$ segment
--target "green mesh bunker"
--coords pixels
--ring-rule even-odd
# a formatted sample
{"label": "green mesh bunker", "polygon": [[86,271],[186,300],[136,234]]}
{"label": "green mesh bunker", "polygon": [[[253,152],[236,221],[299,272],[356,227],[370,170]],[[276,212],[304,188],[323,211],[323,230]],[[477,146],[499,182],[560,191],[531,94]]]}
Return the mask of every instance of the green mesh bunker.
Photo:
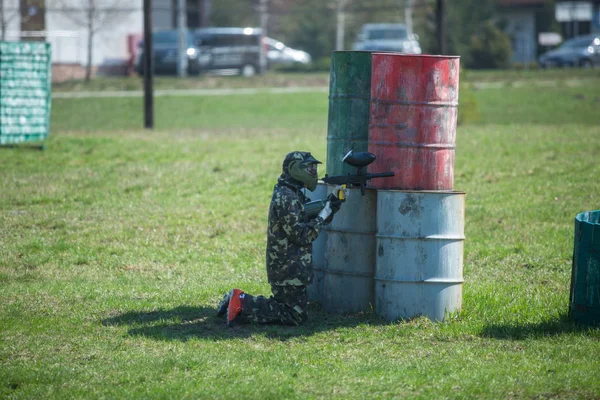
{"label": "green mesh bunker", "polygon": [[42,144],[48,135],[51,99],[51,51],[50,44],[41,42],[0,42],[0,145],[11,145],[29,142],[38,142]]}

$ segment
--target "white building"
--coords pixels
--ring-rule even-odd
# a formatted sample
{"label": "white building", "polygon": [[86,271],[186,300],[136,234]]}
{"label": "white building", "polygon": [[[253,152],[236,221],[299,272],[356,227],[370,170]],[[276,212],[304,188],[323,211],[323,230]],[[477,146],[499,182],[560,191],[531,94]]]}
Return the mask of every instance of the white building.
{"label": "white building", "polygon": [[[52,0],[40,1],[40,5],[45,3],[45,8],[33,6],[23,9],[18,5],[25,3],[18,0],[4,0],[4,17],[0,24],[4,28],[4,40],[12,41],[19,40],[47,40],[52,46],[53,80],[60,80],[83,77],[88,58],[88,37],[93,30],[92,63],[94,72],[100,74],[126,74],[133,57],[132,52],[137,50],[137,44],[142,37],[143,29],[143,17],[142,0],[125,1],[109,0]],[[95,5],[90,13],[89,9],[90,3]]]}
{"label": "white building", "polygon": [[100,73],[107,69],[116,67],[125,68],[131,56],[131,49],[128,43],[128,36],[135,35],[139,38],[143,31],[143,13],[141,0],[127,2],[111,0],[95,0],[97,9],[89,14],[87,8],[88,0],[46,0],[46,40],[52,45],[53,59],[53,64],[75,64],[86,65],[88,57],[88,39],[91,30],[89,26],[90,20],[93,25],[92,65],[98,68]]}
{"label": "white building", "polygon": [[[0,0],[3,7],[0,24],[4,34],[3,40],[45,40],[52,45],[53,78],[60,80],[70,78],[80,78],[88,61],[88,40],[91,21],[93,28],[92,65],[96,74],[126,74],[137,51],[137,43],[142,39],[143,29],[143,0]],[[173,29],[176,23],[175,0],[152,0],[152,18],[153,30]],[[207,23],[206,17],[209,13],[211,0],[185,0],[186,14],[189,27],[194,28]],[[62,78],[54,76],[68,70],[73,75]]]}

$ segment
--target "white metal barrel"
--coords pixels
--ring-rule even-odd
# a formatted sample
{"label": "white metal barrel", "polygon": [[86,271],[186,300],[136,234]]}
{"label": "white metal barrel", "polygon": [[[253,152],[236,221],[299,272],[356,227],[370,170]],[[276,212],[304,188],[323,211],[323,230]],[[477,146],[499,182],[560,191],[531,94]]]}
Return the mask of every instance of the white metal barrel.
{"label": "white metal barrel", "polygon": [[[314,273],[313,282],[307,287],[308,295],[308,300],[311,302],[322,302],[323,284],[323,273],[325,261],[325,255],[327,239],[327,231],[323,229],[316,240],[312,244],[312,264]],[[314,192],[305,189],[304,193],[311,201],[316,200],[324,199],[328,196],[327,189],[327,185],[321,181],[319,181]]]}
{"label": "white metal barrel", "polygon": [[[328,311],[338,313],[368,311],[373,309],[374,297],[373,279],[375,266],[375,245],[377,194],[375,190],[367,189],[365,195],[361,196],[360,188],[351,188],[347,198],[329,226],[326,227],[327,235],[327,243],[325,255],[325,268],[323,272],[323,307]],[[328,189],[329,194],[333,191],[334,186],[330,185]]]}
{"label": "white metal barrel", "polygon": [[434,321],[442,321],[449,313],[460,311],[462,304],[465,199],[465,193],[453,191],[411,191],[379,190],[377,197],[377,250],[375,276],[375,312],[389,321],[425,316]]}

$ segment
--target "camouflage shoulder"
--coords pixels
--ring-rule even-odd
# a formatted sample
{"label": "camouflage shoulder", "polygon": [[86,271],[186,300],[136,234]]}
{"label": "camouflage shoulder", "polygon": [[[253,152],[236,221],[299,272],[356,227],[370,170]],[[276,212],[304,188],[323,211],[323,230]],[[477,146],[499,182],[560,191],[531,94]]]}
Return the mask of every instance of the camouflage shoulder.
{"label": "camouflage shoulder", "polygon": [[274,197],[277,197],[284,200],[291,201],[298,198],[299,197],[295,192],[295,191],[288,187],[283,185],[279,185],[275,188],[274,193]]}

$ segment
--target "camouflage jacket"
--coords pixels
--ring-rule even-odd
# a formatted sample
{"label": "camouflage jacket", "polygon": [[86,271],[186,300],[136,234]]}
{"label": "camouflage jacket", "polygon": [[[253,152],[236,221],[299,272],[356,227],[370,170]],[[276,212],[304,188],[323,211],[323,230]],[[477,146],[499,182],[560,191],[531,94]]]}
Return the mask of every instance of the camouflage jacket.
{"label": "camouflage jacket", "polygon": [[274,188],[269,211],[266,256],[266,266],[269,284],[282,286],[287,285],[296,286],[309,284],[313,279],[312,262],[312,243],[318,236],[324,224],[323,219],[318,216],[307,222],[305,220],[303,204],[310,200],[301,192],[302,186],[298,184],[286,174],[282,174]]}

